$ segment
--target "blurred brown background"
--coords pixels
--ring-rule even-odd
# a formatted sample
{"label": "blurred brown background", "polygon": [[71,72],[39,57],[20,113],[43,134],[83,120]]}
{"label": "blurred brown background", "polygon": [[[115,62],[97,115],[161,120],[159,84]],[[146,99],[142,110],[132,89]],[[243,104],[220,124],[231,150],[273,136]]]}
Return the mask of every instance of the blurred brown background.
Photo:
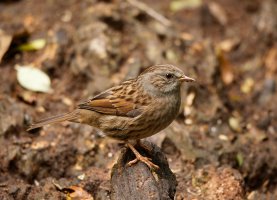
{"label": "blurred brown background", "polygon": [[[188,75],[196,79],[197,83],[183,87],[184,100],[178,119],[168,128],[150,139],[162,148],[168,159],[172,171],[176,174],[178,183],[175,199],[277,199],[277,96],[276,92],[277,60],[277,0],[168,0],[160,1],[148,0],[142,1],[124,0],[44,0],[7,0],[0,2],[0,166],[0,199],[63,199],[66,195],[56,190],[53,181],[69,186],[76,184],[76,176],[80,180],[85,177],[91,177],[91,186],[82,186],[90,199],[109,199],[110,190],[109,184],[110,170],[116,160],[120,147],[118,143],[104,138],[93,128],[83,125],[66,123],[45,127],[34,135],[25,131],[28,124],[38,119],[71,110],[81,101],[125,80],[136,76],[145,68],[153,64],[166,63],[177,65]],[[52,92],[34,92],[19,85],[16,66],[33,66],[46,73],[51,80]]]}

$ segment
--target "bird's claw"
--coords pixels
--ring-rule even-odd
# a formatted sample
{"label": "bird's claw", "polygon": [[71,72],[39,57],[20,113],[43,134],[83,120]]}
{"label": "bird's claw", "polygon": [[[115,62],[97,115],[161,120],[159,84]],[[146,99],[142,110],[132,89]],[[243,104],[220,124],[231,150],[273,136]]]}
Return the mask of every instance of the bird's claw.
{"label": "bird's claw", "polygon": [[133,160],[127,163],[129,164],[126,165],[130,166],[138,162],[139,161],[143,162],[144,163],[151,169],[159,169],[159,166],[155,165],[152,161],[151,163],[152,159],[147,157],[146,157],[139,155],[141,156],[138,156]]}

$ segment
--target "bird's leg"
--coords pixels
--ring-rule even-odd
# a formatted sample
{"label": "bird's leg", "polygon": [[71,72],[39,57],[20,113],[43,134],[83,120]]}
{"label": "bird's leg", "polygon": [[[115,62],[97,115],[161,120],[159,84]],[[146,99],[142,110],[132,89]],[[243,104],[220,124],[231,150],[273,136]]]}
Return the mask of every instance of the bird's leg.
{"label": "bird's leg", "polygon": [[138,162],[139,161],[143,162],[144,163],[151,169],[159,169],[159,167],[153,163],[151,162],[151,158],[146,157],[141,155],[134,147],[133,145],[128,142],[126,143],[127,145],[135,155],[136,157],[135,159],[129,162],[128,161],[128,166],[130,166]]}
{"label": "bird's leg", "polygon": [[138,140],[140,139],[136,140],[136,144],[138,145],[149,152],[153,151],[152,150],[152,147],[151,147],[148,145],[144,143],[140,140]]}

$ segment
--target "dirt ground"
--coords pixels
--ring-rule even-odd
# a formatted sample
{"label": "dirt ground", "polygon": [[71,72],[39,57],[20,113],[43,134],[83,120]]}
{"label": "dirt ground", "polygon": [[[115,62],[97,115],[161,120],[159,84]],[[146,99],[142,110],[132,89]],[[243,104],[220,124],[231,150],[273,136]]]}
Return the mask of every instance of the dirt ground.
{"label": "dirt ground", "polygon": [[[183,101],[179,117],[167,129],[148,139],[161,147],[167,158],[171,169],[176,175],[178,184],[175,196],[176,200],[184,199],[189,200],[277,199],[277,95],[276,91],[277,71],[277,0],[185,0],[166,0],[162,1],[144,0],[144,7],[136,1],[130,0],[48,0],[44,1],[30,0],[2,0],[0,4],[0,163],[0,199],[76,199],[81,193],[82,199],[110,199],[110,171],[118,156],[121,146],[118,142],[102,137],[98,131],[88,126],[70,123],[64,123],[46,127],[33,133],[26,132],[27,125],[41,118],[73,110],[78,103],[126,79],[137,76],[144,68],[159,63],[170,63],[180,67],[189,76],[195,78],[197,82],[183,87]],[[53,93],[32,92],[23,88],[17,81],[15,66],[32,64],[48,74],[52,82]],[[47,42],[44,48],[32,51],[20,50],[18,46],[37,39],[43,39]],[[7,37],[12,41],[5,50],[3,43]]]}

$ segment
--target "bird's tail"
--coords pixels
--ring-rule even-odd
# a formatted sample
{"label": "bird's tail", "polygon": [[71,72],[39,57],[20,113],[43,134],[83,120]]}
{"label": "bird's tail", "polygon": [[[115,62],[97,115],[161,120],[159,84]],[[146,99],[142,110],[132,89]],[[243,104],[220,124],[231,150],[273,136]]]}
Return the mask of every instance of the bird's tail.
{"label": "bird's tail", "polygon": [[77,114],[79,113],[78,110],[75,110],[75,111],[68,113],[55,116],[44,119],[41,120],[33,124],[31,124],[27,130],[28,131],[41,127],[45,125],[57,123],[65,121],[75,121],[77,120],[79,115]]}

